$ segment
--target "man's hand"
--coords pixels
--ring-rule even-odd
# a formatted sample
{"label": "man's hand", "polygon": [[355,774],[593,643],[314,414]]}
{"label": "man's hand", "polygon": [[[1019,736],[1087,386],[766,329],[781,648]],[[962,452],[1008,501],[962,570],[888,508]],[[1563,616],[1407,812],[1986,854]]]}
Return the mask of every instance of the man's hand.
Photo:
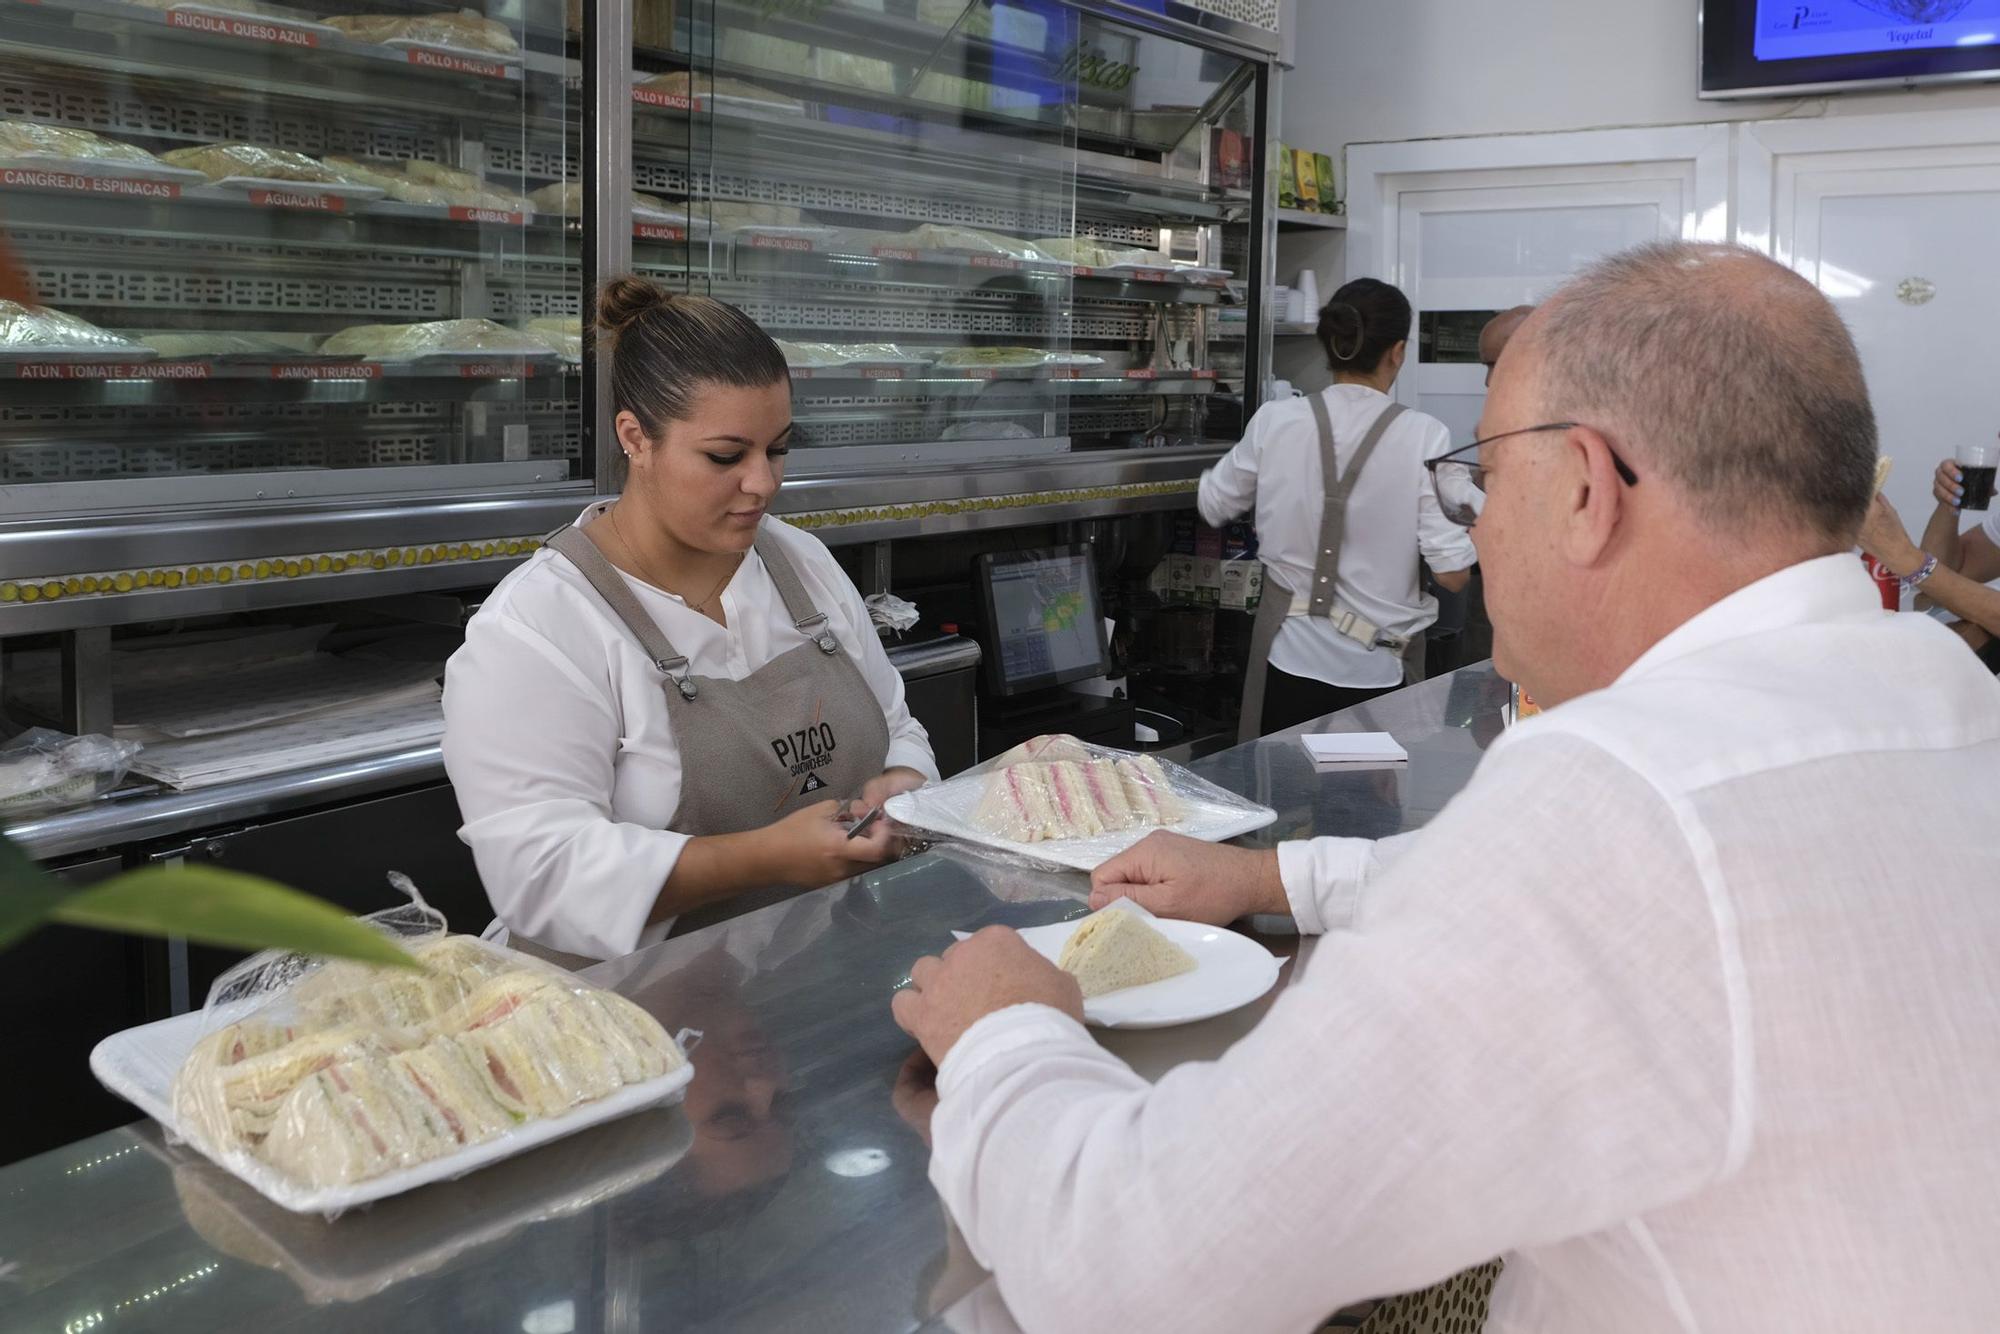
{"label": "man's hand", "polygon": [[990,926],[948,948],[941,957],[920,958],[910,969],[910,984],[892,998],[892,1012],[899,1026],[918,1041],[934,1064],[941,1067],[948,1053],[965,1031],[986,1015],[1016,1004],[1045,1004],[1083,1022],[1082,996],[1077,981],[1036,952],[1010,927]]}
{"label": "man's hand", "polygon": [[1872,502],[1860,534],[1860,544],[1866,551],[1899,576],[1912,575],[1924,562],[1925,554],[1912,542],[1898,513],[1884,496],[1877,495]]}
{"label": "man's hand", "polygon": [[1170,833],[1156,831],[1126,852],[1101,865],[1092,875],[1091,907],[1100,908],[1121,897],[1128,897],[1157,915],[1221,926],[1253,913],[1287,914],[1292,910],[1280,878],[1276,853],[1272,850],[1251,850],[1211,844]]}

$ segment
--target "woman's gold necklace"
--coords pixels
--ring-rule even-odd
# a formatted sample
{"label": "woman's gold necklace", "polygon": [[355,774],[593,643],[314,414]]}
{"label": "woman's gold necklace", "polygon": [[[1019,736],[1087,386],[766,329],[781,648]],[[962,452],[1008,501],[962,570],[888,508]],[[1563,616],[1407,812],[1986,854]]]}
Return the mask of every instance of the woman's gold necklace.
{"label": "woman's gold necklace", "polygon": [[[614,532],[623,548],[643,577],[670,593],[675,592],[667,582],[656,577],[624,534],[618,522],[615,503],[608,512]],[[685,597],[677,594],[692,611],[703,613],[728,583],[742,562],[740,556],[737,564],[728,570],[704,599],[697,603],[687,603]]]}

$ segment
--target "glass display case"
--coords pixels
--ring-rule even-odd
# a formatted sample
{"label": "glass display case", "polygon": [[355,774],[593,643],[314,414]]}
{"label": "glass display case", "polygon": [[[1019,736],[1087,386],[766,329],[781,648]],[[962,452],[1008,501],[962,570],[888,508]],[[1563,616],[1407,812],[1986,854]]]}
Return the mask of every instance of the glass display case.
{"label": "glass display case", "polygon": [[[0,303],[0,518],[31,524],[31,547],[9,545],[0,602],[17,609],[164,588],[247,585],[502,558],[545,525],[535,520],[353,528],[354,505],[417,497],[455,498],[590,483],[579,412],[582,275],[561,183],[577,171],[579,108],[557,0],[519,0],[484,15],[409,4],[317,2],[309,9],[228,1],[0,0],[0,229],[42,310]],[[64,542],[82,520],[103,525],[168,514],[206,515],[207,541],[185,532],[127,544]]]}
{"label": "glass display case", "polygon": [[1242,386],[1245,340],[1226,336],[1216,316],[1245,302],[1252,229],[1250,145],[1257,120],[1259,63],[1051,0],[640,0],[633,17],[633,265],[638,271],[743,305],[783,343],[794,370],[799,474],[828,475],[1018,459],[1211,438],[1209,399]]}
{"label": "glass display case", "polygon": [[1235,437],[1260,385],[1271,212],[1261,202],[1275,34],[1232,15],[1242,0],[496,0],[468,10],[434,0],[0,0],[0,233],[44,309],[0,308],[0,636],[492,583],[594,493],[616,488],[601,371],[583,326],[589,290],[624,269],[740,304],[784,343],[794,372],[799,448],[780,510],[836,543],[1188,505],[1199,469]]}

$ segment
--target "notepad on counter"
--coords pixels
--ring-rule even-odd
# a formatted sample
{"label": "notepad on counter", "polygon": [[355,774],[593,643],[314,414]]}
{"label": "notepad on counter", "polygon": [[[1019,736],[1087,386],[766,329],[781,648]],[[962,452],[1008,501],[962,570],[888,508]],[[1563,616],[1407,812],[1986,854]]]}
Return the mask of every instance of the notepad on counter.
{"label": "notepad on counter", "polygon": [[1408,761],[1408,752],[1387,732],[1340,732],[1302,735],[1301,740],[1314,762],[1321,764],[1348,763],[1377,764]]}

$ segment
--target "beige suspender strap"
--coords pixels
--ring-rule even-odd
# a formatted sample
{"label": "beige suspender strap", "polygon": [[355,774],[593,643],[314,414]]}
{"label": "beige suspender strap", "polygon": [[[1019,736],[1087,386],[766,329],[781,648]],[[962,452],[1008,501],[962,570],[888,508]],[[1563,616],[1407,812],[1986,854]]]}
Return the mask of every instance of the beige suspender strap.
{"label": "beige suspender strap", "polygon": [[1311,615],[1332,618],[1338,614],[1335,607],[1340,539],[1344,529],[1348,499],[1361,473],[1389,425],[1405,410],[1401,404],[1391,401],[1370,426],[1344,475],[1340,473],[1331,421],[1324,394],[1314,394],[1309,399],[1318,429],[1318,440],[1323,476],[1324,504],[1314,571],[1308,592]]}
{"label": "beige suspender strap", "polygon": [[698,692],[690,673],[688,658],[678,653],[665,634],[644,609],[622,575],[580,528],[569,526],[550,535],[546,544],[575,565],[640,645],[658,669],[673,679],[684,698],[693,699]]}
{"label": "beige suspender strap", "polygon": [[777,538],[760,525],[755,548],[797,629],[812,640],[822,652],[830,654],[839,651],[839,642],[829,626],[827,616],[817,608]]}

